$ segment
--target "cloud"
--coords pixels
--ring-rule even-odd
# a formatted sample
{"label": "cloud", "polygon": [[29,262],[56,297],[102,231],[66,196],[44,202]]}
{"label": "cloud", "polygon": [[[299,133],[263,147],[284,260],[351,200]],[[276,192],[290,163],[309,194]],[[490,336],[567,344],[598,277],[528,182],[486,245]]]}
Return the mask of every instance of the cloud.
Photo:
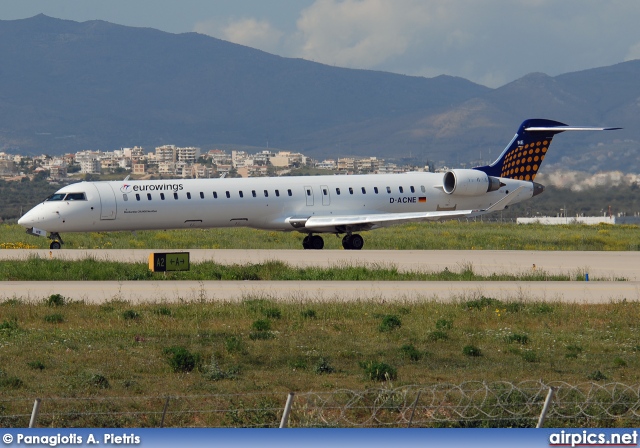
{"label": "cloud", "polygon": [[640,42],[639,42],[630,47],[628,52],[625,58],[625,61],[640,59]]}
{"label": "cloud", "polygon": [[223,24],[215,20],[203,21],[195,24],[194,31],[205,34],[235,43],[255,48],[269,52],[277,52],[280,48],[280,44],[284,33],[271,25],[269,21],[252,18],[244,18],[237,20],[229,20],[227,23]]}

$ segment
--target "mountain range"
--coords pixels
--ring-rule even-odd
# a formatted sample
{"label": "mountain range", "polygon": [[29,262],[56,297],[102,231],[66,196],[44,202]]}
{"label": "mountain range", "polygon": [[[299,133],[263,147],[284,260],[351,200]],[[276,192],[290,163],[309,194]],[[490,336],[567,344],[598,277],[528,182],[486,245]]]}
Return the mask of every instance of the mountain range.
{"label": "mountain range", "polygon": [[[301,59],[286,58],[196,33],[172,34],[152,29],[128,27],[101,21],[76,22],[39,15],[33,18],[0,22],[0,150],[29,154],[59,154],[86,149],[110,150],[137,145],[151,151],[158,145],[200,146],[204,150],[219,147],[297,150],[317,159],[342,156],[378,156],[388,160],[422,162],[430,161],[451,166],[486,162],[496,158],[525,118],[550,118],[573,125],[625,127],[621,132],[583,133],[557,136],[559,151],[550,151],[547,164],[591,171],[620,169],[625,172],[640,172],[640,60],[551,77],[535,72],[494,90],[459,77],[443,76],[428,78],[375,71],[339,68]],[[514,55],[514,64],[525,55]]]}

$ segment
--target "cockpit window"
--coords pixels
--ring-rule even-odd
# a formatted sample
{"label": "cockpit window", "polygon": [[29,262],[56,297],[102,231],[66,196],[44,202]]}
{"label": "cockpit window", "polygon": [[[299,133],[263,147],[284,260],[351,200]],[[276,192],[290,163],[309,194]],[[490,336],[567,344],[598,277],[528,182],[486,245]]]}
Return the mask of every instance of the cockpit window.
{"label": "cockpit window", "polygon": [[86,200],[86,198],[85,193],[69,193],[65,198],[66,201],[71,201]]}
{"label": "cockpit window", "polygon": [[64,198],[66,194],[64,193],[54,193],[45,200],[48,201],[62,201]]}

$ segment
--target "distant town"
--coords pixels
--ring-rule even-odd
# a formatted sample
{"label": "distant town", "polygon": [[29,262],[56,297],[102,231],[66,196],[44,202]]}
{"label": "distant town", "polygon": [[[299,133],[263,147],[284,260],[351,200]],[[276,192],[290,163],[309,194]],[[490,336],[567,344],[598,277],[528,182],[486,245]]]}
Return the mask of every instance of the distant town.
{"label": "distant town", "polygon": [[263,150],[254,154],[238,150],[227,151],[215,149],[203,153],[199,147],[179,147],[175,145],[156,146],[155,151],[147,152],[141,147],[124,148],[113,151],[95,151],[89,150],[57,156],[43,155],[33,157],[0,152],[0,176],[6,180],[18,180],[25,176],[35,176],[39,174],[53,181],[61,181],[70,177],[85,175],[98,175],[116,173],[130,173],[134,178],[147,179],[154,177],[203,178],[228,177],[257,177],[286,175],[301,168],[308,168],[329,173],[349,174],[372,173],[399,173],[409,171],[434,171],[432,166],[399,166],[376,157],[355,158],[349,157],[317,161],[297,152]]}

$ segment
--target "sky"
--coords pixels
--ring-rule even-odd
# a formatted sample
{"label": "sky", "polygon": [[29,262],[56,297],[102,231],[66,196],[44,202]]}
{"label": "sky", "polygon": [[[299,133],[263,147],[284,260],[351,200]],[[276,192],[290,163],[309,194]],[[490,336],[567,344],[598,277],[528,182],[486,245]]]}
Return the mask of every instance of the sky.
{"label": "sky", "polygon": [[431,77],[442,75],[458,76],[489,87],[499,87],[532,72],[542,72],[551,76],[614,64],[640,58],[640,1],[635,0],[108,0],[0,0],[0,21],[27,18],[41,13],[57,18],[81,21],[98,19],[129,26],[154,28],[171,33],[197,32],[282,56],[300,58],[342,67],[387,71],[407,75]]}

